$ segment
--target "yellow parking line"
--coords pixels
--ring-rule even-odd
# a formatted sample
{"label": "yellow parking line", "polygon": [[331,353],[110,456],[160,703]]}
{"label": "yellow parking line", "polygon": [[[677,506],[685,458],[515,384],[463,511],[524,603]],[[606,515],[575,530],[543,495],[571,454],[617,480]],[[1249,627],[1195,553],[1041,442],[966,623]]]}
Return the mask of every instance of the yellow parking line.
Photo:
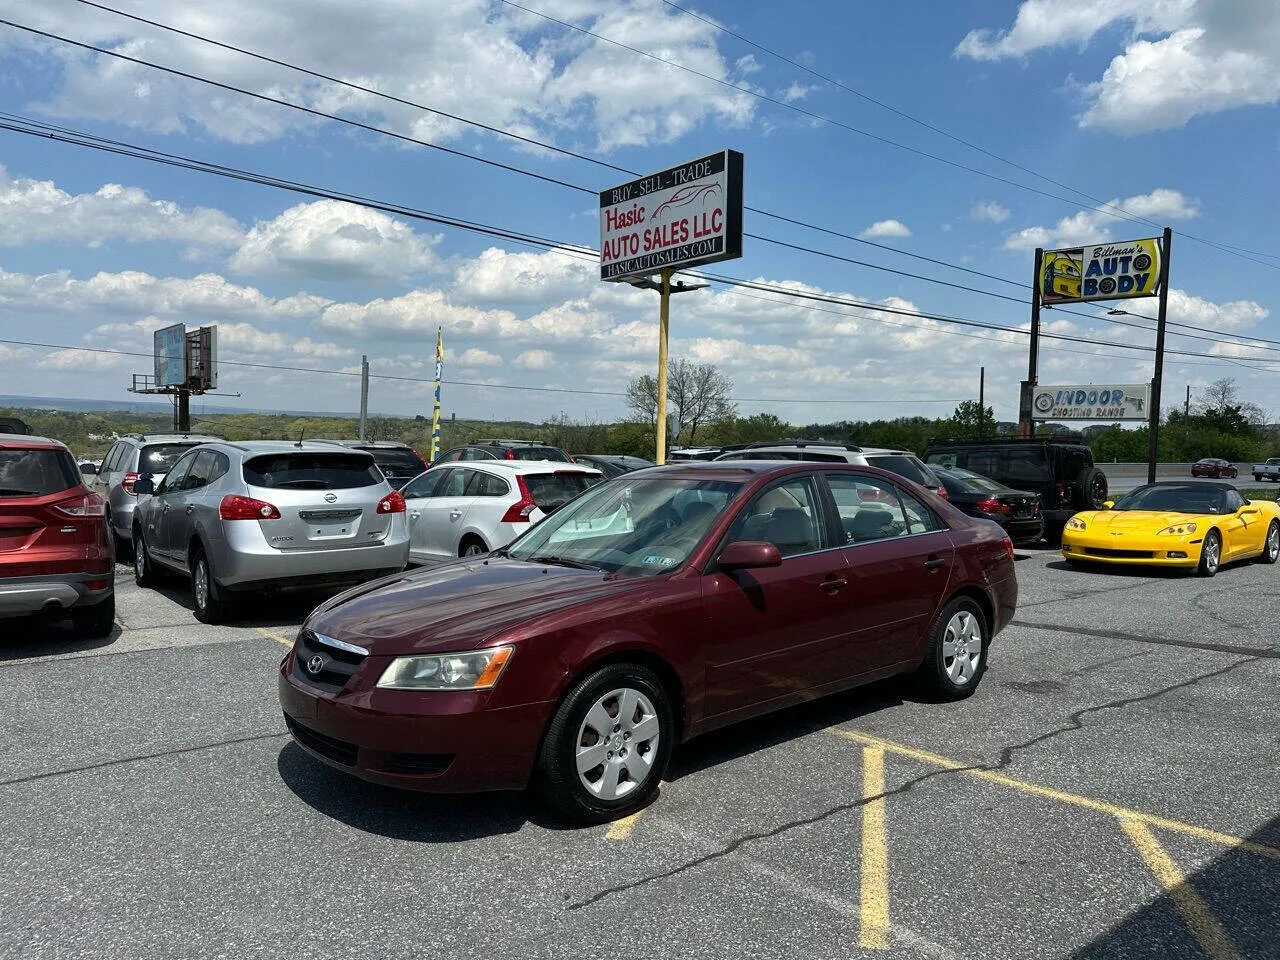
{"label": "yellow parking line", "polygon": [[886,806],[885,802],[884,749],[878,746],[866,746],[863,751],[863,792],[861,864],[860,945],[867,949],[888,949],[889,899],[887,880]]}
{"label": "yellow parking line", "polygon": [[293,642],[280,634],[266,628],[260,627],[254,627],[255,630],[265,637],[292,648]]}
{"label": "yellow parking line", "polygon": [[644,812],[642,809],[626,817],[613,822],[606,833],[606,839],[620,841],[628,838]]}
{"label": "yellow parking line", "polygon": [[1121,825],[1132,841],[1138,853],[1171,898],[1196,939],[1210,960],[1238,960],[1238,952],[1202,897],[1189,885],[1181,871],[1143,821],[1130,818],[1121,818]]}
{"label": "yellow parking line", "polygon": [[880,747],[889,752],[954,771],[973,778],[993,783],[1028,794],[1047,798],[1120,818],[1138,821],[1152,827],[1168,830],[1271,859],[1280,860],[1280,849],[1251,841],[1232,835],[1188,824],[1180,821],[1119,806],[1114,804],[1016,779],[993,771],[973,768],[952,759],[856,731],[828,728],[829,732],[848,740],[865,745]]}

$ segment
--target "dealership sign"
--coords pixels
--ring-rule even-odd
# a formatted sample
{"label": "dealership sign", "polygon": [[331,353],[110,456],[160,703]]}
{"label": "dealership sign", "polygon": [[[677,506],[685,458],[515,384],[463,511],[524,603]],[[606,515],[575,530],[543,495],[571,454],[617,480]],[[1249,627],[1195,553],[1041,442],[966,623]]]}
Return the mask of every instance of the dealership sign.
{"label": "dealership sign", "polygon": [[187,370],[186,366],[187,354],[186,329],[184,324],[176,324],[156,330],[153,335],[155,381],[158,386],[181,386],[187,382]]}
{"label": "dealership sign", "polygon": [[1161,255],[1159,239],[1142,239],[1133,241],[1101,244],[1044,252],[1041,260],[1040,275],[1036,278],[1042,305],[1150,296],[1157,295],[1160,277]]}
{"label": "dealership sign", "polygon": [[1149,384],[1122,384],[1118,385],[1082,385],[1036,386],[1033,392],[1032,406],[1035,420],[1083,420],[1094,421],[1149,420]]}
{"label": "dealership sign", "polygon": [[740,257],[742,253],[743,155],[738,151],[726,150],[600,192],[601,279],[622,280],[643,277],[665,268],[678,269]]}

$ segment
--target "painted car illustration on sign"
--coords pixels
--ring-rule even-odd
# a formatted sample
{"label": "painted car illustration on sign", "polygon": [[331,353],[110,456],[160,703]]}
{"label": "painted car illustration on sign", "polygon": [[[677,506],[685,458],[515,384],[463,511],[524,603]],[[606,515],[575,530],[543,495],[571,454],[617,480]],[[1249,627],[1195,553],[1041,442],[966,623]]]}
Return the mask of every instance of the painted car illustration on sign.
{"label": "painted car illustration on sign", "polygon": [[1042,280],[1042,300],[1046,302],[1063,299],[1079,299],[1081,294],[1082,259],[1080,251],[1047,252],[1044,257]]}

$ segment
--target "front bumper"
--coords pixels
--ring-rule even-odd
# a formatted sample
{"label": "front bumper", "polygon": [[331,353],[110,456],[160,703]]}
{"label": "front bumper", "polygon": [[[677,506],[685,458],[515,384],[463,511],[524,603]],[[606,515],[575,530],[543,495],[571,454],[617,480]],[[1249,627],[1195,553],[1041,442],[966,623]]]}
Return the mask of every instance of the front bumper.
{"label": "front bumper", "polygon": [[[1144,536],[1102,537],[1092,535],[1087,531],[1073,531],[1066,529],[1063,534],[1061,550],[1064,558],[1098,563],[1183,568],[1193,568],[1199,565],[1203,537]],[[1184,556],[1169,556],[1180,553]]]}
{"label": "front bumper", "polygon": [[0,578],[0,617],[19,616],[55,610],[62,610],[93,605],[106,599],[114,590],[114,570],[105,573],[65,574],[25,577]]}
{"label": "front bumper", "polygon": [[534,767],[542,735],[554,700],[496,709],[487,707],[490,692],[417,692],[375,689],[333,695],[294,678],[292,650],[281,664],[278,685],[280,703],[295,743],[314,758],[364,780],[393,787],[428,792],[470,792],[525,789]]}

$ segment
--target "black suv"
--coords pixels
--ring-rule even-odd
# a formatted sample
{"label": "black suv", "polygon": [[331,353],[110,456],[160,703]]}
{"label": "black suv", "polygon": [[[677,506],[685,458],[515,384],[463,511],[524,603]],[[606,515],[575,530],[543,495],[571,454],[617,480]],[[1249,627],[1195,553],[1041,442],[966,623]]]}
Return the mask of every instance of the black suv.
{"label": "black suv", "polygon": [[550,461],[572,463],[572,459],[560,448],[535,441],[507,439],[479,439],[463,445],[447,450],[436,459],[435,463],[460,461],[493,460]]}
{"label": "black suv", "polygon": [[422,456],[412,447],[405,443],[390,441],[324,440],[318,442],[327,442],[367,452],[373,455],[375,463],[393,488],[398,490],[429,467]]}
{"label": "black suv", "polygon": [[966,440],[930,440],[925,451],[925,463],[946,467],[958,467],[981,474],[1010,488],[1039,493],[1042,498],[1046,539],[1059,537],[1067,520],[1077,511],[1099,509],[1108,498],[1107,477],[1095,467],[1091,449],[1083,441],[1057,438],[995,438]]}

